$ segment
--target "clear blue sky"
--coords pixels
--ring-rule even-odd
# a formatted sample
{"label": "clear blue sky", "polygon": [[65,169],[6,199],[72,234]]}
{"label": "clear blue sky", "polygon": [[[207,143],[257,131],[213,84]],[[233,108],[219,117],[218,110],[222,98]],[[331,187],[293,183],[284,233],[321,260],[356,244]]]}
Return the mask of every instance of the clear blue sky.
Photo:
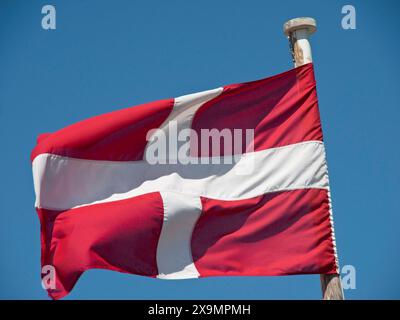
{"label": "clear blue sky", "polygon": [[[399,77],[399,4],[395,1],[215,1],[46,1],[0,0],[0,136],[3,147],[1,152],[0,221],[0,298],[48,299],[40,284],[40,256],[39,221],[34,208],[34,194],[29,156],[39,133],[53,131],[90,116],[150,101],[213,88],[221,85],[259,79],[292,68],[287,42],[282,33],[282,24],[288,19],[299,16],[312,16],[318,21],[318,30],[312,41],[318,92],[330,173],[338,251],[341,265],[353,264],[357,271],[357,289],[344,292],[348,299],[375,298],[400,298],[400,227],[399,118],[400,114]],[[109,271],[91,270],[84,274],[67,299],[184,299],[233,299],[320,298],[319,276],[209,278],[200,280],[164,281]],[[46,31],[41,28],[41,7],[46,4],[55,4],[57,12],[57,30]],[[341,29],[341,7],[350,2],[357,10],[357,30]]]}

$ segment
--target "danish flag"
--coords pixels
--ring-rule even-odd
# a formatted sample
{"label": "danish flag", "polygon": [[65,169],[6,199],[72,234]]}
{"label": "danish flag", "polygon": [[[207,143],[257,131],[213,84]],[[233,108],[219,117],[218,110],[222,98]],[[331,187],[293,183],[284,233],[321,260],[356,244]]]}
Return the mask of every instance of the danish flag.
{"label": "danish flag", "polygon": [[[327,168],[312,64],[307,64],[278,75],[257,81],[226,86],[211,90],[136,106],[87,119],[50,134],[40,135],[31,156],[36,197],[35,205],[41,224],[41,266],[54,266],[56,287],[47,289],[51,298],[58,299],[68,294],[84,271],[94,268],[99,268],[163,279],[178,279],[217,276],[271,276],[301,274],[337,274],[338,269]],[[145,157],[156,141],[152,132],[164,133],[170,143],[183,144],[175,141],[169,129],[173,122],[178,133],[186,129],[199,134],[205,129],[222,131],[253,130],[251,150],[246,143],[239,153],[234,151],[236,161],[221,161],[230,156],[226,149],[218,148],[217,156],[207,148],[208,142],[190,143],[190,159],[202,159],[197,162],[183,163],[161,149],[155,153],[168,162],[150,163]],[[202,161],[218,158],[219,163]]]}

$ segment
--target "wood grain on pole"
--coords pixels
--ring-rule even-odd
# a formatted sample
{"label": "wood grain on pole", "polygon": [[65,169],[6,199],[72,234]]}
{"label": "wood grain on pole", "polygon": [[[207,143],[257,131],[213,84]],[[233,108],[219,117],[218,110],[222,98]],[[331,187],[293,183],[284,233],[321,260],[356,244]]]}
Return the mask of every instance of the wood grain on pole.
{"label": "wood grain on pole", "polygon": [[[290,46],[291,53],[294,65],[297,67],[313,61],[312,59],[311,46],[308,37],[316,31],[316,22],[313,18],[302,17],[289,20],[284,25],[284,34],[288,37]],[[320,277],[322,293],[323,300],[343,300],[344,297],[339,274],[326,275],[322,274]]]}
{"label": "wood grain on pole", "polygon": [[337,274],[333,274],[329,275],[320,275],[321,287],[323,298],[325,300],[344,300],[344,298],[341,284],[339,275]]}

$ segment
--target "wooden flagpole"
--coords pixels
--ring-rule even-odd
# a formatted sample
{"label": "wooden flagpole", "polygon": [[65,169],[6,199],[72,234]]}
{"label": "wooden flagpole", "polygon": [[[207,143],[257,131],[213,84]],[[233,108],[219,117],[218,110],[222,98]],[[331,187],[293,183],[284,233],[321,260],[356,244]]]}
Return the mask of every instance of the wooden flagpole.
{"label": "wooden flagpole", "polygon": [[[285,35],[288,37],[290,46],[291,53],[294,65],[297,67],[313,61],[312,58],[311,46],[308,37],[316,31],[316,22],[314,19],[306,17],[302,17],[289,20],[283,26]],[[324,300],[343,300],[344,297],[339,275],[337,273],[332,275],[320,275],[322,294]]]}

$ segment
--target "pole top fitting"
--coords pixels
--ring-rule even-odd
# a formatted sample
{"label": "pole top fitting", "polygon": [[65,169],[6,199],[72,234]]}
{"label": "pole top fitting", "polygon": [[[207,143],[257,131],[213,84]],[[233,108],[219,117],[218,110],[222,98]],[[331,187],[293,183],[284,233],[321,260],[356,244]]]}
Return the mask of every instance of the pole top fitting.
{"label": "pole top fitting", "polygon": [[283,25],[283,30],[286,36],[288,36],[296,30],[305,29],[309,35],[313,34],[316,30],[317,28],[315,19],[308,17],[298,17],[300,18],[295,18],[288,21]]}

